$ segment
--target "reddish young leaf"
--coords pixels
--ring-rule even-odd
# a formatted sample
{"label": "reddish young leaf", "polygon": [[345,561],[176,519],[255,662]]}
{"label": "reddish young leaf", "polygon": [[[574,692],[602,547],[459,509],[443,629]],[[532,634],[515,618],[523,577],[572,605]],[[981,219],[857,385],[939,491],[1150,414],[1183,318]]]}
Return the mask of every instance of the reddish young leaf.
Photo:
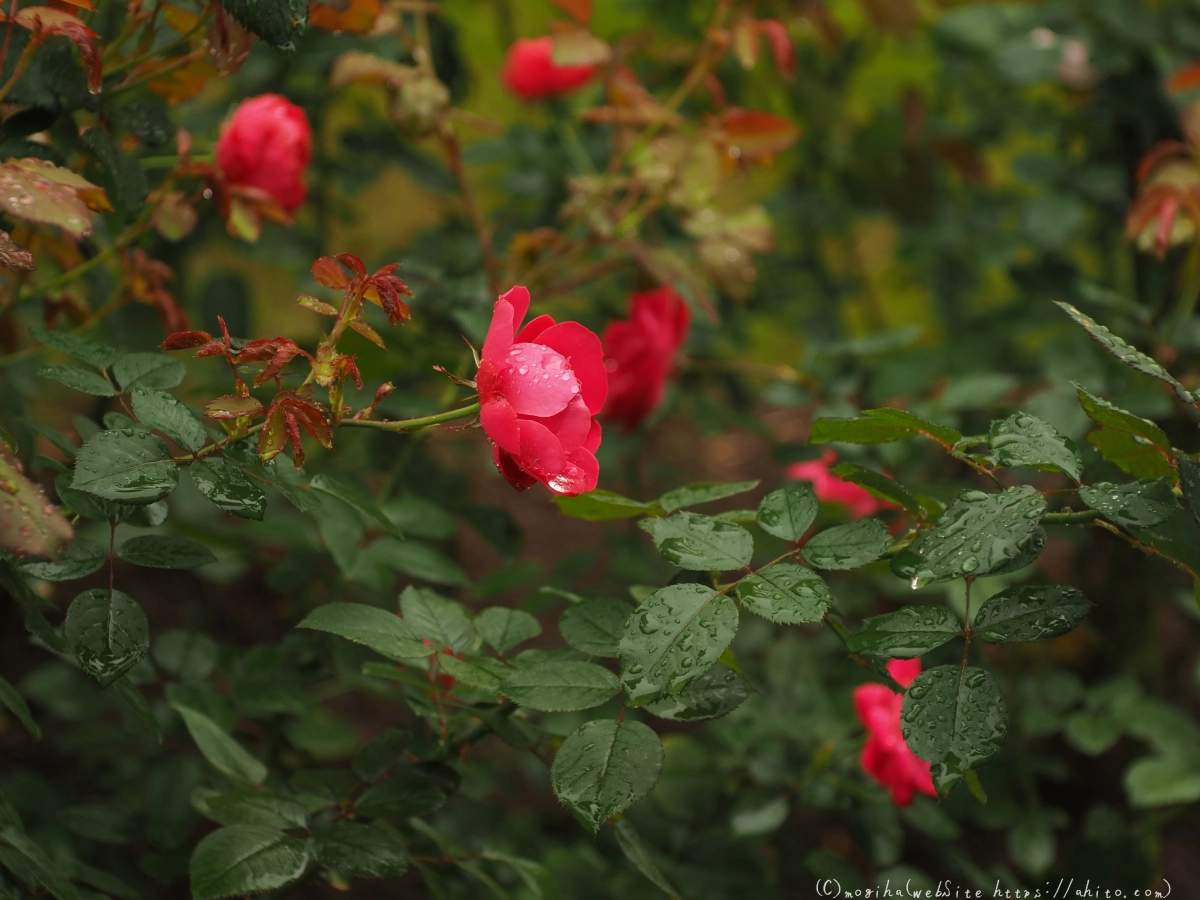
{"label": "reddish young leaf", "polygon": [[353,273],[356,277],[361,278],[366,276],[365,264],[355,255],[348,253],[340,253],[335,256],[338,261]]}
{"label": "reddish young leaf", "polygon": [[773,19],[759,21],[758,27],[766,37],[776,64],[779,69],[790,77],[794,74],[796,61],[794,46],[786,28],[780,21]]}
{"label": "reddish young leaf", "polygon": [[206,415],[216,419],[234,419],[246,416],[254,418],[262,414],[265,410],[261,402],[253,397],[233,394],[219,397],[209,402],[205,408]]}
{"label": "reddish young leaf", "polygon": [[735,160],[753,160],[769,158],[791,146],[801,135],[800,129],[790,121],[772,113],[748,110],[738,107],[729,107],[720,114],[721,141],[725,144],[728,155]]}
{"label": "reddish young leaf", "polygon": [[358,390],[364,390],[364,383],[356,364],[356,357],[343,355],[336,358],[333,362],[339,378],[343,379],[347,377],[352,377]]}
{"label": "reddish young leaf", "polygon": [[28,28],[38,37],[43,39],[55,36],[63,36],[75,43],[79,49],[87,76],[89,91],[94,94],[100,92],[102,81],[102,61],[95,42],[98,35],[73,14],[43,6],[30,6],[19,11],[14,18],[15,22]]}
{"label": "reddish young leaf", "polygon": [[312,265],[311,270],[316,281],[323,286],[332,289],[343,289],[349,284],[349,280],[346,276],[341,266],[332,257],[319,257]]}
{"label": "reddish young leaf", "polygon": [[309,26],[336,33],[347,32],[357,34],[365,34],[371,31],[381,11],[381,0],[342,0],[338,2],[315,0],[310,4],[309,19]]}
{"label": "reddish young leaf", "polygon": [[381,336],[374,329],[371,325],[361,318],[356,318],[350,321],[350,328],[370,341],[374,344],[382,349],[386,349],[386,346]]}
{"label": "reddish young leaf", "polygon": [[555,5],[564,11],[582,25],[586,25],[591,20],[593,12],[593,4],[592,0],[549,0]]}
{"label": "reddish young leaf", "polygon": [[161,349],[170,351],[175,350],[189,349],[200,346],[213,341],[212,337],[209,333],[201,331],[182,331],[171,335],[159,345]]}
{"label": "reddish young leaf", "polygon": [[224,355],[227,349],[226,344],[221,341],[214,340],[200,347],[194,355],[197,357],[212,357]]}
{"label": "reddish young leaf", "polygon": [[300,295],[297,299],[297,304],[316,313],[324,315],[336,316],[338,312],[337,308],[311,295]]}
{"label": "reddish young leaf", "polygon": [[292,444],[294,464],[298,469],[304,464],[305,456],[301,439],[301,429],[327,449],[332,449],[332,431],[322,410],[309,399],[291,391],[284,391],[277,394],[267,412],[267,420],[259,438],[259,456],[265,462],[277,456],[288,442]]}
{"label": "reddish young leaf", "polygon": [[1168,79],[1167,86],[1170,93],[1182,93],[1200,87],[1200,61],[1194,61],[1177,71]]}

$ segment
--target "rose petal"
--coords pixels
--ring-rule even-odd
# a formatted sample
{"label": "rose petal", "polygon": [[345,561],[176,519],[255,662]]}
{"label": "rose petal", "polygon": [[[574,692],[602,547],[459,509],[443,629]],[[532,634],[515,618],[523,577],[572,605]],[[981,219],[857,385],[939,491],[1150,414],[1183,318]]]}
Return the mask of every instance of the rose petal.
{"label": "rose petal", "polygon": [[555,320],[550,315],[544,314],[532,320],[524,326],[516,336],[515,341],[520,342],[536,342],[536,338],[544,331],[555,324]]}
{"label": "rose petal", "polygon": [[893,659],[887,665],[888,672],[902,687],[907,688],[911,683],[921,672],[922,666],[919,658],[912,659]]}
{"label": "rose petal", "polygon": [[[581,447],[570,453],[567,477],[562,478],[557,485],[553,483],[549,485],[551,489],[568,496],[575,496],[595,489],[598,483],[599,471],[599,465],[593,454]],[[574,472],[568,471],[574,467]]]}
{"label": "rose petal", "polygon": [[517,458],[522,469],[549,486],[550,480],[560,475],[567,463],[567,458],[557,437],[547,428],[538,421],[528,419],[521,422],[521,449]]}
{"label": "rose petal", "polygon": [[512,344],[516,323],[514,306],[505,299],[506,295],[496,301],[494,308],[493,315],[481,353],[481,360],[493,362],[498,368],[503,366],[508,351]]}
{"label": "rose petal", "polygon": [[594,454],[600,445],[602,436],[602,430],[599,421],[593,419],[589,433],[586,439],[582,442],[582,447],[590,453]]}
{"label": "rose petal", "polygon": [[565,356],[547,346],[537,343],[516,343],[510,348],[504,367],[499,371],[498,389],[520,416],[550,417],[564,410],[573,398],[581,394],[581,385]]}
{"label": "rose petal", "polygon": [[575,395],[565,408],[554,416],[534,419],[547,427],[559,440],[564,452],[569,453],[577,448],[588,438],[591,429],[592,417],[581,397]]}
{"label": "rose petal", "polygon": [[607,372],[604,365],[603,350],[598,336],[577,322],[564,322],[547,329],[539,335],[539,343],[558,351],[569,361],[570,367],[578,379],[584,401],[593,414],[599,413],[607,396],[608,388]]}
{"label": "rose petal", "polygon": [[517,414],[510,404],[502,398],[480,405],[480,423],[485,433],[497,445],[510,453],[520,453],[520,436],[521,430]]}
{"label": "rose petal", "polygon": [[530,303],[530,293],[525,286],[514,286],[499,298],[502,301],[506,301],[511,304],[514,310],[514,331],[520,328],[522,322],[527,314]]}
{"label": "rose petal", "polygon": [[494,444],[493,448],[493,459],[498,470],[505,479],[518,491],[523,491],[536,484],[537,480],[521,469],[514,457]]}

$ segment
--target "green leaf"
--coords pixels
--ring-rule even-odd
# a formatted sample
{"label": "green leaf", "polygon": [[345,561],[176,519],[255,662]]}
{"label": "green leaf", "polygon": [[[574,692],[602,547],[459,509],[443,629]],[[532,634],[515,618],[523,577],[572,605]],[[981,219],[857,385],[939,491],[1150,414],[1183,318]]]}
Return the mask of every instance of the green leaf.
{"label": "green leaf", "polygon": [[107,548],[96,542],[78,537],[66,550],[61,558],[55,562],[49,562],[31,559],[21,560],[18,564],[23,574],[45,581],[60,582],[79,579],[98,571],[105,564],[108,554]]}
{"label": "green leaf", "polygon": [[672,900],[679,900],[680,895],[667,879],[640,836],[627,819],[621,819],[615,823],[614,829],[617,842],[625,856],[638,871]]}
{"label": "green leaf", "polygon": [[679,694],[662,698],[644,706],[647,711],[658,717],[673,721],[688,722],[714,719],[726,715],[741,705],[755,691],[737,671],[718,661],[702,676],[690,684]]}
{"label": "green leaf", "polygon": [[382,538],[368,549],[378,548],[377,552],[385,554],[384,562],[387,566],[412,578],[450,587],[461,587],[470,584],[467,575],[457,563],[427,544],[413,540],[398,541],[393,538]]}
{"label": "green leaf", "polygon": [[556,797],[595,834],[606,820],[624,811],[648,793],[657,781],[663,765],[662,745],[654,731],[641,722],[628,718],[621,720],[593,720],[582,725],[566,738],[555,757],[551,770],[552,784]]}
{"label": "green leaf", "polygon": [[535,617],[526,612],[502,607],[489,607],[478,614],[475,618],[475,628],[487,643],[500,653],[506,653],[518,644],[538,636],[542,630],[541,625]]}
{"label": "green leaf", "polygon": [[312,489],[342,502],[354,509],[365,521],[375,525],[386,533],[399,540],[404,536],[386,515],[382,512],[371,498],[355,488],[324,474],[313,476],[311,483]]}
{"label": "green leaf", "polygon": [[908,687],[901,707],[901,731],[909,749],[920,758],[936,764],[943,763],[962,769],[974,769],[991,759],[999,750],[1007,730],[1007,707],[1002,693],[991,675],[979,667],[937,666],[920,674]]}
{"label": "green leaf", "polygon": [[373,786],[363,793],[355,805],[356,815],[377,818],[406,819],[410,817],[426,815],[440,808],[458,788],[457,774],[451,769],[436,764],[418,765],[399,767],[389,779]]}
{"label": "green leaf", "polygon": [[211,456],[190,464],[188,471],[198,491],[217,508],[244,518],[261,521],[264,515],[267,501],[265,492],[248,478],[236,463],[224,457]]}
{"label": "green leaf", "polygon": [[1190,804],[1200,800],[1200,756],[1163,755],[1141,758],[1127,769],[1124,778],[1125,788],[1132,806],[1141,808]]}
{"label": "green leaf", "polygon": [[634,609],[634,605],[622,599],[610,598],[595,598],[567,608],[559,620],[559,632],[565,642],[575,649],[593,656],[608,657],[617,657],[619,653],[618,646],[622,636],[625,623]]}
{"label": "green leaf", "polygon": [[1099,424],[1118,431],[1129,433],[1154,448],[1164,456],[1168,462],[1172,459],[1170,442],[1161,429],[1154,423],[1114,406],[1106,401],[1093,395],[1076,383],[1077,393],[1081,407],[1087,415]]}
{"label": "green leaf", "polygon": [[1173,493],[1170,481],[1164,478],[1142,479],[1128,484],[1100,483],[1082,486],[1079,490],[1080,499],[1114,523],[1133,528],[1145,528],[1166,522],[1180,507]]}
{"label": "green leaf", "polygon": [[370,878],[398,878],[406,873],[408,866],[408,856],[404,848],[395,838],[374,827],[345,821],[338,821],[313,835],[313,853],[319,863],[343,875]]}
{"label": "green leaf", "polygon": [[948,608],[941,606],[906,606],[894,612],[866,619],[861,630],[849,636],[846,642],[847,648],[853,652],[899,658],[914,658],[943,645],[956,636],[963,629],[958,619]]}
{"label": "green leaf", "polygon": [[108,133],[99,127],[93,127],[81,133],[80,139],[112,179],[118,207],[126,217],[133,217],[144,208],[149,188],[145,172],[137,160],[119,148]]}
{"label": "green leaf", "polygon": [[404,534],[426,539],[439,540],[451,537],[458,531],[458,524],[454,516],[443,507],[429,500],[413,495],[408,495],[390,500],[380,507],[389,520]]}
{"label": "green leaf", "polygon": [[163,669],[186,684],[195,684],[207,678],[218,664],[219,651],[216,642],[207,635],[200,632],[181,630],[171,630],[160,635],[153,644],[153,658]]}
{"label": "green leaf", "polygon": [[1086,438],[1097,448],[1104,459],[1115,464],[1128,474],[1136,478],[1159,477],[1170,477],[1174,475],[1174,470],[1168,457],[1164,456],[1161,450],[1136,434],[1111,428],[1100,428],[1089,433]]}
{"label": "green leaf", "polygon": [[815,520],[819,509],[819,504],[811,483],[803,482],[783,487],[769,493],[760,503],[756,517],[758,525],[767,533],[791,542],[799,542]]}
{"label": "green leaf", "polygon": [[802,624],[820,622],[833,601],[829,587],[819,575],[811,570],[790,562],[774,564],[740,580],[737,586],[738,597],[748,610],[773,622],[784,624]]}
{"label": "green leaf", "polygon": [[114,362],[123,355],[121,351],[102,341],[93,337],[75,334],[65,331],[51,331],[38,327],[30,327],[29,332],[30,336],[49,347],[71,357],[84,361],[99,369],[106,369]]}
{"label": "green leaf", "polygon": [[886,408],[863,411],[863,417],[853,418],[820,418],[814,421],[809,439],[810,443],[839,442],[866,444],[886,443],[919,436],[931,439],[947,448],[953,447],[963,436],[955,430],[929,422],[904,410]]}
{"label": "green leaf", "polygon": [[555,496],[553,500],[562,513],[570,517],[591,521],[598,521],[652,515],[659,515],[663,512],[657,503],[647,503],[634,500],[609,491],[597,489],[574,497]]}
{"label": "green leaf", "polygon": [[831,474],[862,487],[875,498],[901,506],[918,518],[924,518],[925,512],[920,501],[905,487],[886,475],[852,463],[842,462],[830,469]]}
{"label": "green leaf", "polygon": [[208,440],[207,431],[197,416],[181,401],[165,392],[137,386],[131,393],[130,398],[133,411],[139,422],[147,428],[162,432],[186,450],[196,451],[204,447]]}
{"label": "green leaf", "polygon": [[216,562],[216,558],[208,548],[197,542],[184,538],[159,535],[137,535],[126,540],[118,547],[117,556],[125,561],[139,566],[164,569],[186,569],[199,567]]}
{"label": "green leaf", "polygon": [[1078,482],[1082,474],[1083,462],[1075,443],[1042,420],[1024,413],[1019,413],[1002,420],[992,421],[988,440],[996,462],[1005,467],[1031,467],[1059,471]]}
{"label": "green leaf", "polygon": [[976,577],[998,572],[1025,558],[1031,546],[1037,546],[1040,532],[1039,522],[1046,509],[1045,498],[1029,485],[1019,485],[995,494],[969,489],[953,501],[931,529],[921,532],[914,542],[894,557],[891,568],[898,575],[911,580],[914,588],[967,576]]}
{"label": "green leaf", "polygon": [[150,503],[168,495],[178,484],[178,472],[165,443],[158,437],[145,430],[126,429],[119,431],[103,431],[86,441],[77,454],[71,487],[105,499],[130,503]]}
{"label": "green leaf", "polygon": [[149,647],[149,631],[148,622],[142,608],[128,595],[116,590],[94,589],[79,594],[68,608],[63,627],[64,637],[71,651],[84,670],[103,686],[107,686],[146,657]]}
{"label": "green leaf", "polygon": [[162,728],[152,707],[135,685],[125,676],[112,683],[112,689],[130,708],[138,718],[152,733],[159,745],[163,745],[164,737]]}
{"label": "green leaf", "polygon": [[861,567],[878,559],[887,551],[891,544],[891,539],[886,525],[880,519],[869,518],[827,529],[817,534],[803,547],[802,556],[810,565],[826,570],[847,570]]}
{"label": "green leaf", "polygon": [[306,844],[279,831],[250,825],[234,825],[219,829],[203,838],[193,852],[190,863],[190,883],[193,900],[208,900],[257,893],[277,889],[296,881],[304,874],[309,858]]}
{"label": "green leaf", "polygon": [[606,669],[594,663],[579,661],[551,661],[513,671],[503,682],[500,689],[503,694],[521,706],[545,712],[564,712],[588,709],[601,705],[616,695],[621,687],[619,679]]}
{"label": "green leaf", "polygon": [[628,619],[619,647],[626,705],[637,707],[670,694],[677,694],[710,669],[732,641],[738,626],[738,609],[729,597],[703,585],[686,583],[669,586],[650,594]]}
{"label": "green leaf", "polygon": [[208,716],[194,709],[172,701],[171,706],[181,715],[188,730],[201,753],[212,766],[236,782],[253,785],[262,784],[268,774],[267,768]]}
{"label": "green leaf", "polygon": [[0,676],[0,701],[18,720],[35,739],[41,739],[41,729],[34,720],[24,698],[11,683]]}
{"label": "green leaf", "polygon": [[147,389],[169,390],[181,383],[186,374],[186,369],[180,361],[165,353],[155,352],[136,352],[124,354],[112,364],[112,372],[122,390],[127,392],[137,387]]}
{"label": "green leaf", "polygon": [[375,607],[354,603],[334,603],[319,607],[311,612],[296,627],[324,631],[369,647],[389,659],[399,661],[430,656],[431,648],[423,643],[410,625],[395,615]]}
{"label": "green leaf", "polygon": [[[380,778],[398,762],[406,750],[413,742],[413,734],[406,729],[400,728],[389,728],[363,746],[355,756],[351,766],[353,772],[361,781],[374,782]],[[453,658],[446,655],[446,659]]]}
{"label": "green leaf", "polygon": [[296,50],[296,41],[304,34],[307,24],[309,7],[308,0],[221,0],[222,7],[246,29],[277,49],[290,54]]}
{"label": "green leaf", "polygon": [[[425,639],[432,641],[434,650],[449,649],[456,653],[464,652],[474,644],[476,637],[475,629],[461,604],[443,597],[428,589],[420,589],[410,586],[401,593],[400,604],[405,623],[413,630],[418,640]],[[432,650],[427,645],[425,656]]]}
{"label": "green leaf", "polygon": [[1074,588],[1065,586],[1019,586],[1008,588],[992,596],[979,610],[975,617],[973,626],[979,638],[992,643],[1040,640],[1059,636],[1073,630],[1088,614],[1092,605],[1082,593]]}
{"label": "green leaf", "polygon": [[450,654],[442,654],[437,657],[439,666],[445,674],[466,685],[498,693],[502,683],[513,669],[496,659],[478,656],[460,659]]}
{"label": "green leaf", "polygon": [[1176,455],[1178,467],[1179,480],[1183,498],[1195,521],[1200,525],[1200,464],[1192,457],[1179,451]]}
{"label": "green leaf", "polygon": [[75,366],[60,364],[48,364],[38,368],[38,377],[49,379],[86,394],[101,397],[117,396],[118,390],[101,374]]}
{"label": "green leaf", "polygon": [[669,514],[679,509],[703,504],[747,492],[757,487],[760,481],[755,480],[732,483],[712,482],[701,482],[688,485],[666,492],[658,499],[657,503],[665,513]]}
{"label": "green leaf", "polygon": [[36,882],[58,900],[83,900],[81,893],[63,876],[61,865],[49,857],[41,847],[17,828],[0,825],[0,844],[6,844],[21,855],[26,871]]}
{"label": "green leaf", "polygon": [[1194,403],[1196,398],[1160,364],[1152,358],[1141,352],[1070,304],[1060,301],[1053,301],[1061,308],[1078,324],[1082,327],[1094,341],[1124,364],[1142,373],[1157,379],[1171,386],[1179,399],[1185,403]]}
{"label": "green leaf", "polygon": [[687,512],[679,512],[667,518],[649,518],[639,521],[639,526],[650,534],[659,552],[667,561],[684,569],[706,571],[740,569],[749,563],[753,554],[753,540],[749,532],[736,524],[713,517]]}
{"label": "green leaf", "polygon": [[1109,715],[1084,712],[1073,713],[1067,720],[1064,735],[1068,743],[1077,750],[1089,756],[1097,756],[1106,752],[1114,746],[1121,736],[1122,730],[1120,723]]}
{"label": "green leaf", "polygon": [[305,827],[307,823],[307,811],[301,803],[294,799],[256,790],[237,790],[228,792],[206,795],[203,802],[211,818],[223,825],[251,825],[279,830]]}

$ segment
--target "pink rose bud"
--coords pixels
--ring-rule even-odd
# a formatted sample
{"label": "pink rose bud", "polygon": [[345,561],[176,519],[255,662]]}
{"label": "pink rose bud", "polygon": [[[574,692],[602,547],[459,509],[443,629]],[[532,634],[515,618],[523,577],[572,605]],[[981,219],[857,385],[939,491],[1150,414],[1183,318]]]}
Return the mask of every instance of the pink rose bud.
{"label": "pink rose bud", "polygon": [[510,46],[501,74],[502,81],[513,94],[523,99],[534,100],[562,94],[578,88],[591,80],[595,72],[595,67],[590,65],[554,65],[552,58],[553,41],[549,36],[530,39],[519,39]]}
{"label": "pink rose bud", "polygon": [[271,196],[282,208],[291,213],[302,204],[305,196],[303,174],[311,156],[312,135],[309,123],[303,110],[280,95],[264,94],[249,99],[240,104],[222,128],[216,147],[217,164],[231,185],[256,188]]}

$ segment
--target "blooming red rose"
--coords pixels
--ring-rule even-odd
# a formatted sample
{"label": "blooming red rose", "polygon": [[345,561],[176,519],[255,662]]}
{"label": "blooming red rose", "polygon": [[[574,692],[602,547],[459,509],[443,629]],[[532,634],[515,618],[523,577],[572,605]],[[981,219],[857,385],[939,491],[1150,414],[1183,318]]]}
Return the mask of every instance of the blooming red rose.
{"label": "blooming red rose", "polygon": [[[863,769],[881,784],[890,789],[894,802],[900,806],[909,805],[915,790],[936,797],[929,763],[917,757],[907,746],[902,736],[900,715],[903,697],[880,684],[863,684],[854,690],[854,704],[858,716],[869,733],[860,758]],[[905,660],[895,659],[888,663],[888,673],[906,689],[921,671],[920,659]]]}
{"label": "blooming red rose", "polygon": [[304,201],[305,189],[302,177],[311,155],[312,134],[308,120],[303,110],[280,95],[264,94],[243,101],[222,128],[216,147],[217,164],[231,185],[255,188],[267,193],[287,212],[293,212]]}
{"label": "blooming red rose", "polygon": [[826,449],[819,460],[795,463],[785,469],[785,478],[811,482],[819,501],[843,506],[847,509],[851,518],[857,520],[874,514],[886,508],[894,508],[894,504],[887,503],[875,497],[858,484],[846,481],[830,473],[829,469],[837,463],[837,453],[831,449]]}
{"label": "blooming red rose", "polygon": [[685,340],[690,320],[690,309],[672,288],[665,286],[652,291],[634,294],[631,299],[630,319],[612,322],[604,330],[603,339],[610,389],[609,400],[603,415],[622,422],[626,430],[632,430],[661,402],[675,355]]}
{"label": "blooming red rose", "polygon": [[520,328],[530,302],[529,290],[518,285],[498,299],[483,348],[476,382],[481,406],[481,425],[493,444],[494,459],[500,472],[519,491],[541,482],[557,494],[573,496],[596,488],[600,468],[593,454],[601,442],[601,427],[594,417],[603,406],[609,389],[600,338],[577,322],[556,323],[549,315],[541,315]]}
{"label": "blooming red rose", "polygon": [[593,65],[554,65],[552,58],[553,42],[549,36],[530,39],[518,39],[510,47],[501,74],[502,81],[512,93],[521,98],[533,100],[565,93],[575,89],[590,81],[596,71]]}

